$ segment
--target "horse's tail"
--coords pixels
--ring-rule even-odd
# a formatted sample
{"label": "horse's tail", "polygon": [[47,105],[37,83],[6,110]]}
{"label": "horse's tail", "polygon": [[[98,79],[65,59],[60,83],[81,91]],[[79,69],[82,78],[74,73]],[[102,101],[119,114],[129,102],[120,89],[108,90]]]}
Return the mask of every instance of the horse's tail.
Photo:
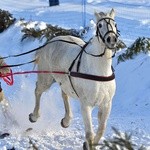
{"label": "horse's tail", "polygon": [[35,59],[33,69],[33,71],[38,64],[39,62],[40,52],[41,54],[41,48],[39,48],[38,51],[36,51],[35,55]]}
{"label": "horse's tail", "polygon": [[38,65],[41,54],[41,53],[43,49],[47,44],[47,43],[43,45],[37,48],[36,47],[35,59],[34,64],[33,71],[36,66],[37,65]]}

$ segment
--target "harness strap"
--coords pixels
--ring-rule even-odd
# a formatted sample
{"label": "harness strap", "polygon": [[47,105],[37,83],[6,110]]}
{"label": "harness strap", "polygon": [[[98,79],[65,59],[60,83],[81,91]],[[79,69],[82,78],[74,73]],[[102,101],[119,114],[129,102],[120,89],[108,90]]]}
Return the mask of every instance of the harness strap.
{"label": "harness strap", "polygon": [[73,85],[71,78],[71,77],[72,76],[68,75],[69,80],[72,88],[77,96],[78,98],[79,96]]}
{"label": "harness strap", "polygon": [[[86,46],[89,44],[90,40],[89,40],[89,42],[88,42],[83,47],[81,47],[82,48],[81,51],[79,53],[76,57],[71,64],[68,70],[69,72],[72,72],[72,69],[76,61],[77,61],[77,59],[78,59],[76,71],[77,70],[77,74],[79,72],[80,64],[81,64],[81,58],[82,58],[83,51],[85,51]],[[70,83],[71,84],[72,88],[77,96],[79,97],[76,90],[75,90],[75,87],[73,86],[73,83],[72,84],[71,75],[68,75]],[[79,59],[78,58],[79,58]]]}
{"label": "harness strap", "polygon": [[76,61],[81,54],[82,52],[81,50],[79,53],[73,61],[70,66],[68,70],[69,70],[69,73],[71,71]]}
{"label": "harness strap", "polygon": [[90,80],[97,81],[105,82],[110,81],[115,79],[115,75],[113,71],[112,75],[108,76],[99,76],[88,74],[77,72],[70,72],[70,76],[79,78],[86,79]]}
{"label": "harness strap", "polygon": [[47,42],[43,45],[39,47],[26,52],[14,55],[4,56],[6,57],[0,57],[0,59],[5,59],[13,57],[17,57],[31,53],[39,50],[45,46],[50,43],[61,41],[61,42],[65,42],[70,44],[74,44],[77,45],[82,48],[82,46],[77,43],[72,41],[68,41],[59,39],[60,40],[56,40]]}
{"label": "harness strap", "polygon": [[[80,62],[81,56],[83,52],[82,49],[73,61],[70,66],[68,70],[70,73],[75,63],[78,58],[79,56],[79,58],[77,66],[77,70],[79,70]],[[75,89],[72,82],[71,77],[72,76],[68,75],[69,80],[72,88],[75,93],[77,96],[78,97],[79,97],[76,90]]]}

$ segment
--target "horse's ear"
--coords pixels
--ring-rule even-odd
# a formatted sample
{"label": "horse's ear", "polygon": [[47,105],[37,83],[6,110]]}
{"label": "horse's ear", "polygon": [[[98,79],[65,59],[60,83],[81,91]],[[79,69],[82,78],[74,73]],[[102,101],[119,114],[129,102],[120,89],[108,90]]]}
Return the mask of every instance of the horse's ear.
{"label": "horse's ear", "polygon": [[95,12],[95,16],[97,20],[97,21],[104,16],[105,16],[105,13],[101,12],[97,13],[98,12]]}
{"label": "horse's ear", "polygon": [[95,11],[94,13],[97,21],[98,21],[100,17],[99,13],[98,13]]}
{"label": "horse's ear", "polygon": [[110,15],[113,19],[115,16],[115,11],[112,7],[112,10],[110,11]]}

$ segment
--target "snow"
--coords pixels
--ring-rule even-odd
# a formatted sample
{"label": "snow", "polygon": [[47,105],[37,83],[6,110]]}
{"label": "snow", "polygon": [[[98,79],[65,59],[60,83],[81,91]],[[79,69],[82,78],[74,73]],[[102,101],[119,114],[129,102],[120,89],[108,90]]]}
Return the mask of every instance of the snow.
{"label": "snow", "polygon": [[[41,116],[37,122],[33,124],[29,122],[28,115],[33,111],[34,103],[34,92],[36,79],[36,75],[27,75],[19,75],[14,77],[15,82],[13,86],[8,86],[2,81],[1,81],[4,92],[11,106],[10,113],[13,118],[9,119],[4,117],[3,113],[0,108],[0,133],[8,132],[12,135],[0,140],[0,149],[5,150],[14,147],[18,150],[23,150],[30,149],[30,140],[35,143],[39,150],[77,150],[82,149],[82,144],[84,141],[84,129],[81,115],[79,102],[75,100],[71,99],[71,104],[73,109],[74,117],[69,128],[65,129],[61,128],[60,122],[64,114],[64,109],[59,85],[56,82],[47,92],[42,95],[41,106]],[[117,57],[114,58],[114,64],[117,86],[117,90],[113,102],[112,112],[110,116],[105,134],[103,139],[112,137],[112,126],[117,128],[122,132],[132,133],[134,143],[138,145],[145,145],[147,149],[150,149],[150,130],[149,126],[150,118],[150,80],[149,76],[150,56],[145,54],[141,54],[131,60],[117,64],[116,61]],[[27,51],[40,46],[45,42],[32,39],[21,42],[22,35],[20,18],[23,18],[31,23],[28,26],[29,28],[34,27],[36,23],[40,23],[35,28],[45,29],[45,23],[49,23],[53,25],[58,25],[67,28],[74,28],[78,29],[82,27],[83,23],[82,4],[81,0],[74,1],[66,0],[60,0],[60,6],[48,7],[48,0],[24,0],[20,1],[16,0],[2,0],[0,4],[1,9],[8,10],[19,20],[6,31],[0,34],[0,56],[6,56]],[[87,5],[86,24],[89,26],[94,26],[94,11],[108,11],[113,7],[116,11],[116,21],[121,34],[121,38],[128,46],[137,38],[141,36],[149,37],[150,29],[150,4],[149,0],[125,0],[87,0]],[[29,61],[35,58],[33,53],[23,57],[11,58],[6,59],[7,64],[16,64]],[[31,70],[33,69],[33,64],[29,64],[21,67],[13,68],[13,72]],[[97,127],[96,110],[94,110],[93,116],[94,130]],[[86,36],[86,41],[92,36],[91,33]],[[33,128],[33,130],[26,132],[24,131],[29,128]]]}

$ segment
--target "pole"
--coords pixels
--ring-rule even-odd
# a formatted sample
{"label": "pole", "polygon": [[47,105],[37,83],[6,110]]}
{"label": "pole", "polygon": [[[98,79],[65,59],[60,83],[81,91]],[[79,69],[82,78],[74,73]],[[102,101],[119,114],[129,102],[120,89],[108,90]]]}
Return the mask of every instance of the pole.
{"label": "pole", "polygon": [[82,14],[83,26],[85,29],[86,25],[86,0],[82,0]]}

